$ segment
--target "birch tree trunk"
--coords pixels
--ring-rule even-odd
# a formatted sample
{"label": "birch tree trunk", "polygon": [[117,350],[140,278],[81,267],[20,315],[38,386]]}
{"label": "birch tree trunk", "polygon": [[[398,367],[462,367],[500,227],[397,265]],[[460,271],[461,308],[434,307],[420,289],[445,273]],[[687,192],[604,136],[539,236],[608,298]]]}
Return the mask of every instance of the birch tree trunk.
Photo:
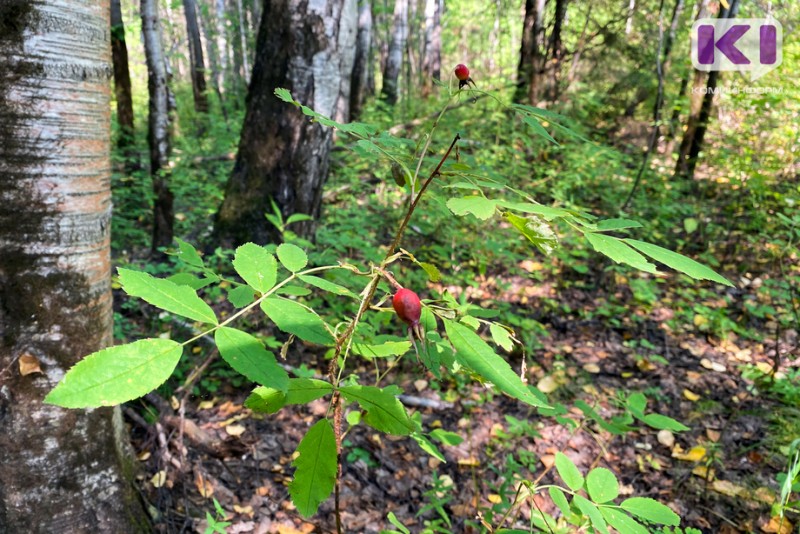
{"label": "birch tree trunk", "polygon": [[358,24],[356,42],[356,48],[351,78],[350,101],[350,120],[354,120],[359,116],[367,94],[368,87],[369,65],[371,57],[372,31],[373,27],[372,7],[370,0],[363,0],[358,9]]}
{"label": "birch tree trunk", "polygon": [[173,209],[174,197],[168,186],[170,145],[169,96],[167,85],[167,74],[161,41],[161,34],[156,0],[141,0],[142,28],[148,72],[149,109],[148,132],[148,139],[150,151],[151,174],[155,196],[152,241],[152,249],[155,254],[160,247],[171,246],[173,239],[174,214]]}
{"label": "birch tree trunk", "polygon": [[197,8],[195,0],[183,0],[183,4],[186,23],[189,48],[191,77],[195,110],[199,113],[207,113],[209,108],[206,92],[205,64],[204,60],[197,14]]}
{"label": "birch tree trunk", "polygon": [[0,530],[3,534],[89,532],[116,534],[148,530],[131,484],[130,461],[119,409],[69,410],[41,403],[43,398],[81,357],[109,345],[112,334],[112,304],[110,286],[110,90],[111,64],[109,3],[79,0],[7,1],[0,4],[0,213]]}
{"label": "birch tree trunk", "polygon": [[[349,86],[355,46],[355,0],[334,0],[312,3],[301,0],[268,0],[265,5],[257,40],[255,63],[247,99],[247,108],[236,161],[216,221],[216,235],[224,244],[232,245],[250,241],[265,243],[277,241],[280,237],[275,228],[265,219],[264,214],[271,211],[271,200],[275,201],[285,219],[295,213],[304,213],[318,219],[321,210],[322,186],[327,176],[332,131],[308,120],[298,109],[279,100],[273,93],[275,87],[288,88],[296,99],[329,116],[334,115],[345,84]],[[292,226],[292,230],[306,236],[314,235],[315,221],[305,221]],[[352,20],[347,20],[346,13],[352,13]],[[342,38],[350,34],[350,41]]]}
{"label": "birch tree trunk", "polygon": [[388,50],[386,64],[383,75],[382,98],[388,103],[393,105],[397,102],[399,90],[398,81],[402,66],[403,60],[403,52],[406,47],[406,42],[408,34],[408,4],[409,0],[395,0],[394,12],[392,30],[392,35]]}

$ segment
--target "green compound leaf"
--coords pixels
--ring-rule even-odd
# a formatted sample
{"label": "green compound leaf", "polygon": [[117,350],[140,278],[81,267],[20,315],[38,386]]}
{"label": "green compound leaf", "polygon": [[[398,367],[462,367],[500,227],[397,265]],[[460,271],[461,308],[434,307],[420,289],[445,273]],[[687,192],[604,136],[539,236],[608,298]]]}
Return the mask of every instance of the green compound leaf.
{"label": "green compound leaf", "polygon": [[564,517],[570,517],[572,514],[569,503],[564,492],[560,488],[553,486],[547,489],[550,496],[554,503],[559,509]]}
{"label": "green compound leaf", "polygon": [[586,485],[589,496],[594,502],[599,504],[611,501],[618,497],[619,493],[619,484],[617,479],[611,471],[601,466],[590,471],[586,477]]}
{"label": "green compound leaf", "polygon": [[469,328],[451,320],[444,320],[447,335],[456,350],[456,357],[459,362],[494,384],[500,390],[515,398],[535,407],[547,407],[546,403],[536,398],[504,359],[498,355],[473,331]]}
{"label": "green compound leaf", "polygon": [[606,522],[599,510],[592,502],[580,495],[576,494],[573,498],[573,502],[577,505],[581,512],[589,518],[595,530],[603,534],[609,534]]}
{"label": "green compound leaf", "polygon": [[248,285],[260,293],[264,293],[270,290],[275,284],[277,280],[277,262],[274,256],[268,252],[262,247],[253,243],[246,243],[236,249],[233,265],[236,271]]}
{"label": "green compound leaf", "polygon": [[282,391],[287,391],[289,380],[287,372],[278,364],[273,354],[265,349],[262,343],[255,337],[245,332],[235,329],[221,326],[215,333],[215,341],[222,357],[232,368],[253,382]]}
{"label": "green compound leaf", "polygon": [[604,506],[600,507],[600,511],[607,523],[621,533],[630,534],[649,534],[649,530],[618,509]]}
{"label": "green compound leaf", "polygon": [[536,215],[531,215],[527,217],[521,217],[511,212],[507,211],[503,213],[503,217],[507,219],[511,225],[539,249],[544,254],[548,256],[554,252],[558,245],[558,240],[557,236],[548,223],[542,218]]}
{"label": "green compound leaf", "polygon": [[322,319],[314,312],[294,301],[281,298],[266,298],[260,305],[265,314],[283,331],[292,334],[305,341],[322,345],[333,345],[335,340],[326,327]]}
{"label": "green compound leaf", "polygon": [[463,216],[469,213],[481,220],[488,220],[494,215],[496,208],[496,202],[479,195],[465,197],[457,198],[452,198],[447,201],[447,206],[456,216]]}
{"label": "green compound leaf", "polygon": [[260,413],[274,413],[284,406],[294,404],[304,404],[323,397],[333,391],[332,385],[322,380],[303,378],[289,379],[288,389],[285,393],[277,389],[268,387],[256,387],[243,405],[248,408]]}
{"label": "green compound leaf", "polygon": [[348,401],[357,402],[366,413],[363,417],[363,421],[377,430],[394,435],[410,435],[416,428],[413,422],[409,417],[405,409],[395,395],[376,387],[355,385],[342,387],[338,390]]}
{"label": "green compound leaf", "polygon": [[643,271],[655,274],[656,270],[655,265],[647,261],[645,257],[621,240],[617,238],[598,233],[586,232],[585,235],[588,240],[596,251],[606,256],[616,262],[626,264]]}
{"label": "green compound leaf", "polygon": [[216,316],[211,307],[198,297],[195,291],[188,286],[176,284],[168,280],[154,277],[146,273],[119,268],[119,280],[127,294],[138,297],[155,306],[166,311],[197,321],[205,323],[218,324]]}
{"label": "green compound leaf", "polygon": [[62,380],[45,398],[43,402],[69,408],[82,408],[117,405],[142,396],[155,389],[166,381],[172,373],[182,354],[182,345],[172,340],[156,338],[140,340],[129,344],[107,348],[89,355],[70,369]]}
{"label": "green compound leaf", "polygon": [[345,296],[356,299],[358,299],[358,296],[350,290],[345,287],[316,276],[305,275],[297,277],[302,281],[325,291],[335,294]]}
{"label": "green compound leaf", "polygon": [[667,506],[651,498],[638,497],[634,497],[625,500],[619,505],[623,509],[639,518],[658,524],[673,526],[678,526],[680,523],[680,517],[676,514]]}
{"label": "green compound leaf", "polygon": [[289,491],[292,501],[300,513],[305,517],[309,517],[315,514],[320,504],[329,497],[334,487],[337,470],[337,458],[336,441],[332,425],[326,418],[319,421],[308,430],[298,447],[299,456],[294,460],[293,465],[296,469],[293,480],[289,486]]}
{"label": "green compound leaf", "polygon": [[277,251],[278,258],[283,266],[291,272],[297,272],[306,267],[308,260],[306,253],[299,247],[290,243],[285,243],[278,246]]}
{"label": "green compound leaf", "polygon": [[446,460],[444,456],[435,444],[434,444],[423,435],[416,432],[411,434],[411,436],[418,444],[423,450],[433,457],[446,464]]}
{"label": "green compound leaf", "polygon": [[352,347],[353,353],[367,358],[378,358],[396,356],[401,356],[408,352],[412,346],[411,341],[390,341],[376,345],[370,344],[354,343]]}
{"label": "green compound leaf", "polygon": [[685,274],[696,280],[708,280],[732,287],[734,286],[730,281],[715,272],[711,269],[697,262],[682,255],[656,245],[632,239],[624,239],[625,242],[651,258],[675,270]]}
{"label": "green compound leaf", "polygon": [[579,470],[568,456],[560,452],[556,452],[555,459],[555,464],[558,474],[571,490],[576,491],[582,489],[584,482],[584,478]]}

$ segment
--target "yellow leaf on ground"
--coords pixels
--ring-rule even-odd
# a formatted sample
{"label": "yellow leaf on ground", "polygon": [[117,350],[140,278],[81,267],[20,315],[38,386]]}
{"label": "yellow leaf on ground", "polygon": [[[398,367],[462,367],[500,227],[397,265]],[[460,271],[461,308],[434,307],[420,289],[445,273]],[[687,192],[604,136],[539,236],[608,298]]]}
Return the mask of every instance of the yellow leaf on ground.
{"label": "yellow leaf on ground", "polygon": [[600,366],[595,363],[588,363],[583,366],[584,371],[591,374],[596,374],[600,373]]}
{"label": "yellow leaf on ground", "polygon": [[559,384],[552,375],[547,375],[538,381],[537,388],[542,392],[546,394],[551,393],[558,389]]}
{"label": "yellow leaf on ground", "polygon": [[687,389],[683,389],[683,396],[690,401],[694,402],[698,401],[701,397],[701,396]]}
{"label": "yellow leaf on ground", "polygon": [[792,534],[794,531],[794,525],[785,517],[776,516],[771,518],[768,523],[761,527],[762,532],[769,534]]}
{"label": "yellow leaf on ground", "polygon": [[712,370],[718,372],[725,372],[726,368],[723,364],[716,362],[712,361],[707,358],[702,358],[700,362],[701,366],[708,370]]}
{"label": "yellow leaf on ground", "polygon": [[232,436],[237,437],[241,436],[245,432],[246,428],[242,425],[232,424],[225,427],[226,433]]}
{"label": "yellow leaf on ground", "polygon": [[234,503],[233,507],[235,512],[242,515],[245,515],[251,518],[254,516],[254,511],[252,505],[242,506]]}
{"label": "yellow leaf on ground", "polygon": [[680,460],[694,462],[698,462],[703,459],[706,455],[706,449],[702,446],[698,446],[692,447],[689,451],[684,454],[678,445],[673,452],[672,457]]}
{"label": "yellow leaf on ground", "polygon": [[493,504],[498,504],[502,503],[502,498],[500,495],[496,494],[489,494],[488,497],[489,502]]}
{"label": "yellow leaf on ground", "polygon": [[152,477],[150,481],[154,487],[159,488],[163,486],[166,481],[167,474],[165,470],[161,470]]}
{"label": "yellow leaf on ground", "polygon": [[198,410],[207,410],[212,408],[215,404],[216,399],[213,399],[209,400],[200,402],[198,406]]}
{"label": "yellow leaf on ground", "polygon": [[694,467],[691,473],[705,480],[714,480],[715,476],[715,470],[708,467],[704,465],[699,465]]}
{"label": "yellow leaf on ground", "polygon": [[746,497],[748,493],[747,489],[726,480],[714,480],[711,487],[714,491],[730,497]]}
{"label": "yellow leaf on ground", "polygon": [[768,374],[772,373],[773,368],[772,364],[762,361],[756,363],[756,366],[758,370],[764,374]]}
{"label": "yellow leaf on ground", "polygon": [[212,482],[198,473],[195,478],[195,484],[199,492],[202,497],[207,498],[211,497],[214,493],[214,486]]}
{"label": "yellow leaf on ground", "polygon": [[478,459],[471,457],[469,458],[463,459],[459,459],[457,464],[461,467],[479,467],[480,463]]}
{"label": "yellow leaf on ground", "polygon": [[636,361],[636,365],[639,370],[643,372],[648,372],[657,369],[657,366],[649,360],[645,358],[641,358]]}

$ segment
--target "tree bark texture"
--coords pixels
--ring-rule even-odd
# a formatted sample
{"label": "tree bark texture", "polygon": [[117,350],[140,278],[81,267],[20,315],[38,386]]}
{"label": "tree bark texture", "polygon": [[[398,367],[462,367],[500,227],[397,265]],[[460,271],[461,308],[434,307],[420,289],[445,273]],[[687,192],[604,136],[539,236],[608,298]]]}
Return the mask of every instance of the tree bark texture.
{"label": "tree bark texture", "polygon": [[401,71],[403,60],[403,52],[406,47],[406,43],[408,36],[408,4],[409,0],[395,0],[391,40],[388,49],[388,53],[385,67],[383,73],[382,98],[389,104],[393,105],[398,101],[399,92],[398,79]]}
{"label": "tree bark texture", "polygon": [[128,60],[128,54],[125,36],[125,30],[121,11],[120,0],[111,0],[111,41],[114,75],[114,83],[118,124],[120,129],[120,134],[117,145],[124,150],[134,143],[134,119],[131,83]]}
{"label": "tree bark texture", "polygon": [[549,66],[550,72],[549,83],[550,87],[548,92],[549,100],[554,102],[559,99],[561,78],[561,71],[562,63],[565,51],[563,41],[563,31],[567,10],[567,0],[556,0],[555,11],[555,18],[550,41],[550,59]]}
{"label": "tree bark texture", "polygon": [[205,64],[204,60],[197,13],[197,8],[195,0],[183,0],[183,4],[186,23],[188,42],[189,46],[190,66],[194,103],[195,110],[199,113],[207,113],[209,108],[208,100],[206,92]]}
{"label": "tree bark texture", "polygon": [[151,174],[155,196],[154,203],[152,246],[154,253],[160,247],[172,245],[173,237],[174,214],[173,209],[174,197],[169,188],[168,180],[169,172],[169,158],[171,150],[169,108],[169,94],[167,84],[167,73],[161,40],[161,34],[156,0],[141,0],[142,27],[148,75],[149,108],[148,131],[148,140],[150,152]]}
{"label": "tree bark texture", "polygon": [[[81,532],[128,533],[147,529],[129,477],[123,426],[118,409],[67,410],[42,403],[44,397],[80,358],[110,344],[112,331],[112,300],[110,288],[110,96],[111,60],[109,3],[78,0],[4,0],[0,5],[0,219],[0,534]],[[20,363],[37,363],[42,371],[22,376]]]}
{"label": "tree bark texture", "polygon": [[350,120],[356,119],[360,114],[367,95],[369,70],[369,63],[372,57],[371,53],[373,22],[371,0],[363,0],[358,7],[358,21],[355,54],[351,78],[350,99]]}
{"label": "tree bark texture", "polygon": [[[317,219],[320,214],[323,184],[327,174],[332,131],[308,120],[297,108],[281,101],[272,93],[278,86],[290,90],[294,98],[328,116],[335,114],[344,84],[349,86],[355,48],[356,0],[309,1],[305,0],[271,0],[266,2],[258,35],[253,75],[247,97],[247,109],[234,169],[226,187],[225,198],[217,215],[216,232],[222,242],[229,245],[252,241],[259,243],[274,242],[280,238],[275,228],[265,219],[264,214],[271,211],[271,200],[275,200],[285,219],[294,213],[306,213]],[[313,220],[294,224],[292,229],[302,235],[312,236],[315,226]],[[347,20],[346,13],[352,13],[352,20]]]}
{"label": "tree bark texture", "polygon": [[542,65],[543,61],[542,38],[543,32],[542,23],[544,0],[526,0],[520,51],[520,60],[518,65],[517,84],[514,100],[520,103],[527,102],[534,106],[538,102],[541,83]]}

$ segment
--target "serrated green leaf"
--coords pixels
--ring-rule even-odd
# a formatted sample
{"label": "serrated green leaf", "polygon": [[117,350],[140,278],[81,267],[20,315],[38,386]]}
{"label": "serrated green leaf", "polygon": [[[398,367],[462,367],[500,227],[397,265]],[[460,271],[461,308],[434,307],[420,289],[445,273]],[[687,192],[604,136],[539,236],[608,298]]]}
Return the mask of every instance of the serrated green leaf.
{"label": "serrated green leaf", "polygon": [[447,335],[456,350],[456,357],[459,362],[494,384],[497,388],[511,396],[535,407],[546,407],[547,405],[535,396],[527,387],[504,359],[498,355],[474,332],[467,327],[450,320],[444,320]]}
{"label": "serrated green leaf", "polygon": [[564,492],[560,488],[553,486],[547,489],[550,496],[554,503],[559,509],[564,517],[567,518],[571,516],[572,514],[569,503]]}
{"label": "serrated green leaf", "polygon": [[479,195],[466,197],[449,199],[446,203],[451,212],[458,216],[463,216],[469,213],[482,220],[488,220],[494,215],[496,208],[496,202]]}
{"label": "serrated green leaf", "polygon": [[431,437],[444,444],[450,446],[456,446],[463,442],[464,439],[458,434],[453,432],[448,431],[438,428],[430,432]]}
{"label": "serrated green leaf", "polygon": [[732,287],[735,287],[732,283],[709,268],[689,258],[664,248],[648,243],[631,239],[624,239],[625,242],[651,258],[677,271],[685,274],[696,280],[708,280]]}
{"label": "serrated green leaf", "polygon": [[685,231],[690,234],[697,230],[699,224],[697,218],[685,218],[683,222]]}
{"label": "serrated green leaf", "polygon": [[306,267],[308,260],[306,253],[299,247],[290,243],[284,243],[277,247],[276,251],[278,258],[283,266],[291,272],[297,272]]}
{"label": "serrated green leaf", "polygon": [[204,263],[198,251],[190,244],[178,238],[175,239],[178,244],[178,252],[176,255],[179,259],[188,265],[195,267],[202,268],[204,267]]}
{"label": "serrated green leaf", "polygon": [[502,214],[511,224],[519,232],[536,246],[540,251],[546,255],[550,255],[558,245],[558,240],[556,235],[550,227],[544,220],[537,216],[533,215],[526,217],[521,217],[507,211]]}
{"label": "serrated green leaf", "polygon": [[261,293],[265,293],[271,289],[275,284],[277,280],[277,262],[274,256],[268,252],[261,246],[251,243],[246,243],[236,249],[233,265],[236,271],[249,286]]}
{"label": "serrated green leaf", "polygon": [[354,343],[352,347],[353,353],[367,358],[401,356],[405,354],[411,349],[412,345],[410,341],[391,341],[376,345],[370,344]]}
{"label": "serrated green leaf", "polygon": [[536,118],[528,115],[524,115],[522,119],[525,123],[529,125],[534,132],[541,137],[542,137],[558,146],[560,145],[539,122]]}
{"label": "serrated green leaf", "polygon": [[618,532],[626,534],[649,534],[650,531],[630,517],[626,514],[615,508],[607,507],[604,506],[599,508],[601,513],[608,524],[617,530]]}
{"label": "serrated green leaf", "polygon": [[274,355],[266,349],[258,339],[247,333],[236,329],[225,327],[219,327],[215,333],[215,340],[221,356],[232,368],[252,381],[264,386],[269,387],[285,392],[288,388],[289,378],[287,373],[277,362]]}
{"label": "serrated green leaf", "polygon": [[597,227],[598,231],[612,231],[633,228],[639,228],[643,226],[640,223],[636,221],[624,219],[605,219],[607,220],[602,220],[597,223]]}
{"label": "serrated green leaf", "polygon": [[254,412],[271,414],[276,412],[286,405],[286,394],[277,389],[260,386],[254,389],[253,391],[244,402],[244,407],[253,410]]}
{"label": "serrated green leaf", "polygon": [[628,246],[621,240],[614,237],[602,234],[589,232],[585,232],[586,237],[596,251],[606,256],[616,262],[626,264],[643,271],[651,273],[656,273],[656,267],[635,250]]}
{"label": "serrated green leaf", "polygon": [[266,298],[260,305],[265,314],[283,331],[296,336],[303,340],[313,343],[324,345],[332,345],[335,341],[332,335],[326,328],[322,319],[312,311],[294,301],[281,298]]}
{"label": "serrated green leaf", "polygon": [[315,514],[320,504],[329,497],[334,487],[338,467],[336,441],[332,425],[327,419],[322,419],[310,428],[297,448],[299,455],[292,464],[296,469],[293,479],[289,486],[289,492],[296,509],[305,517],[309,517]]}
{"label": "serrated green leaf", "polygon": [[330,383],[323,380],[308,378],[290,378],[287,394],[286,404],[304,404],[323,397],[333,392],[333,387]]}
{"label": "serrated green leaf", "polygon": [[289,90],[282,88],[276,88],[273,93],[280,99],[285,102],[295,104],[295,102]]}
{"label": "serrated green leaf", "polygon": [[80,361],[70,369],[56,387],[45,398],[43,402],[69,408],[84,408],[117,405],[142,396],[157,388],[170,377],[182,354],[182,345],[172,340],[156,338],[140,340],[129,344],[110,347],[91,354]]}
{"label": "serrated green leaf", "polygon": [[363,417],[364,422],[376,429],[389,434],[398,435],[408,435],[415,430],[415,426],[405,409],[396,396],[377,387],[356,385],[342,387],[338,389],[346,399],[352,402],[357,402],[366,413]]}
{"label": "serrated green leaf", "polygon": [[438,448],[429,440],[423,435],[415,432],[410,435],[418,444],[423,450],[433,457],[446,464],[446,459]]}
{"label": "serrated green leaf", "polygon": [[641,421],[653,428],[660,430],[666,429],[676,432],[681,432],[690,430],[690,428],[674,419],[660,414],[648,414],[640,418]]}
{"label": "serrated green leaf", "polygon": [[294,285],[284,285],[276,290],[276,294],[279,294],[293,296],[306,296],[312,293],[307,287],[298,286]]}
{"label": "serrated green leaf", "polygon": [[426,272],[430,281],[435,283],[441,281],[441,274],[438,268],[434,265],[430,263],[422,262],[418,262],[419,266]]}
{"label": "serrated green leaf", "polygon": [[523,213],[540,216],[546,220],[551,221],[557,218],[573,217],[573,212],[562,208],[555,208],[548,206],[526,202],[516,202],[500,200],[496,202],[498,206],[511,210]]}
{"label": "serrated green leaf", "polygon": [[255,291],[248,285],[240,285],[228,291],[228,299],[235,308],[242,308],[252,303],[255,299]]}
{"label": "serrated green leaf", "polygon": [[626,401],[626,405],[628,409],[635,417],[639,418],[644,416],[644,412],[647,403],[647,399],[645,395],[639,392],[631,394]]}
{"label": "serrated green leaf", "polygon": [[609,534],[606,522],[599,510],[593,503],[580,495],[574,495],[573,501],[581,511],[585,515],[589,518],[595,530],[603,534]]}
{"label": "serrated green leaf", "polygon": [[599,467],[591,470],[586,477],[586,488],[591,499],[596,503],[600,504],[609,502],[617,498],[619,494],[619,484],[615,475],[609,470],[603,467]]}
{"label": "serrated green leaf", "polygon": [[146,273],[119,268],[119,280],[125,292],[132,296],[138,297],[155,306],[166,311],[204,323],[219,324],[214,311],[203,300],[199,298],[193,289],[184,285],[178,285],[168,280],[154,277]]}
{"label": "serrated green leaf", "polygon": [[625,500],[620,505],[621,508],[642,519],[658,524],[670,526],[678,526],[680,523],[680,517],[676,514],[667,506],[651,498],[638,497],[634,497]]}
{"label": "serrated green leaf", "polygon": [[569,457],[560,452],[556,452],[555,459],[555,464],[558,474],[571,490],[576,491],[582,489],[584,482],[584,477]]}
{"label": "serrated green leaf", "polygon": [[345,287],[316,276],[305,275],[299,277],[300,280],[313,286],[328,292],[339,295],[346,296],[351,298],[358,299],[358,296],[350,290]]}
{"label": "serrated green leaf", "polygon": [[490,323],[490,332],[494,343],[498,345],[508,352],[513,351],[513,340],[511,335],[507,329],[495,323]]}

